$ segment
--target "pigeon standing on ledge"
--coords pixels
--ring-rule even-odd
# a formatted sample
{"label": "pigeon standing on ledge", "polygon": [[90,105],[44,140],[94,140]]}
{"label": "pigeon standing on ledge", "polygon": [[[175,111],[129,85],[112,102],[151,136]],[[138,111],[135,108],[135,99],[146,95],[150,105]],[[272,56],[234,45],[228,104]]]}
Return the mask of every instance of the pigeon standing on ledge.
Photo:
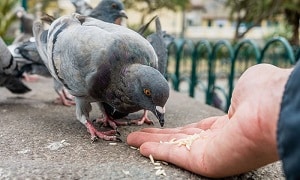
{"label": "pigeon standing on ledge", "polygon": [[[137,33],[125,27],[120,26],[77,14],[73,14],[70,16],[64,16],[54,21],[48,30],[44,30],[42,25],[39,21],[34,24],[33,30],[39,53],[53,77],[60,81],[69,91],[75,97],[76,105],[76,115],[78,120],[86,126],[91,135],[92,139],[100,138],[106,140],[119,140],[115,135],[117,131],[116,127],[117,121],[110,116],[117,112],[122,114],[120,115],[136,112],[140,110],[149,110],[157,117],[161,126],[164,125],[164,108],[169,96],[169,88],[168,83],[164,77],[158,70],[158,58],[152,46],[147,40]],[[98,102],[100,108],[104,115],[105,122],[115,129],[108,131],[100,131],[95,128],[89,118],[89,114],[92,102]],[[104,106],[111,108],[110,114],[107,114]],[[142,120],[146,119],[143,115]]]}
{"label": "pigeon standing on ledge", "polygon": [[18,94],[22,94],[31,91],[31,89],[26,86],[21,80],[18,76],[19,74],[18,66],[7,46],[1,37],[0,38],[0,86],[3,86],[13,93]]}

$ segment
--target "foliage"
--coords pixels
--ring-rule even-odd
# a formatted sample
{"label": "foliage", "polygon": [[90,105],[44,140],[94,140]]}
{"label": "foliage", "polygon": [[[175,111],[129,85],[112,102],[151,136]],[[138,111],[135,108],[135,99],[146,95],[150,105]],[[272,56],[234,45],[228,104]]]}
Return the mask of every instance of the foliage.
{"label": "foliage", "polygon": [[18,3],[18,0],[1,0],[0,3],[0,36],[4,38],[5,40],[13,38],[11,37],[6,37],[7,31],[10,26],[15,22],[17,18],[15,15],[15,9]]}
{"label": "foliage", "polygon": [[290,25],[286,22],[282,22],[284,23],[277,24],[279,25],[275,27],[273,31],[263,38],[266,40],[267,40],[273,37],[284,37],[288,39],[291,39],[293,35],[292,33],[292,29],[291,25]]}
{"label": "foliage", "polygon": [[298,0],[285,0],[282,6],[282,10],[286,19],[287,23],[291,26],[292,30],[292,37],[290,38],[289,39],[292,45],[296,45],[298,46],[300,45],[299,38],[299,28],[300,22],[299,24],[300,18],[300,1]]}
{"label": "foliage", "polygon": [[[259,25],[262,21],[268,19],[273,18],[275,13],[279,11],[279,7],[281,2],[281,0],[250,0],[252,1],[246,0],[227,0],[226,5],[230,10],[230,16],[233,21],[233,18],[236,22],[235,40],[242,38],[250,29],[254,27]],[[245,31],[240,32],[240,28],[244,25],[246,25],[246,27]]]}
{"label": "foliage", "polygon": [[28,9],[27,12],[34,14],[37,9],[36,8],[37,5],[40,4],[40,10],[43,12],[45,12],[46,9],[51,3],[52,2],[56,4],[57,4],[57,1],[59,0],[29,0],[31,1],[27,0],[28,5]]}
{"label": "foliage", "polygon": [[[299,29],[300,11],[299,7],[300,7],[300,0],[251,0],[253,1],[245,0],[227,0],[226,6],[230,9],[230,15],[231,19],[237,22],[235,34],[235,40],[242,38],[250,29],[260,24],[264,20],[275,20],[279,17],[284,17],[285,22],[288,28],[291,28],[292,35],[291,37],[285,36],[289,39],[291,43],[295,45],[299,45]],[[240,31],[240,27],[246,23],[246,30],[242,32]]]}

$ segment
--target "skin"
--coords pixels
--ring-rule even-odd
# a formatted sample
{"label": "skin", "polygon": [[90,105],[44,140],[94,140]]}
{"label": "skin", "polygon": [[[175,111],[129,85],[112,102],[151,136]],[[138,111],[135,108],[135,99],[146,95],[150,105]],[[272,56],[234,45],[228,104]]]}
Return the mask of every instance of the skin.
{"label": "skin", "polygon": [[[276,142],[276,133],[281,101],[285,86],[292,69],[281,69],[271,65],[261,64],[249,68],[240,78],[234,90],[229,111],[227,115],[221,116],[209,117],[198,122],[181,127],[169,129],[148,128],[129,134],[127,138],[127,143],[132,146],[139,147],[142,155],[147,156],[152,155],[157,160],[167,161],[187,170],[204,176],[216,178],[234,175],[250,171],[279,160]],[[166,142],[174,138],[179,139],[192,135],[195,133],[201,133],[201,137],[195,140],[192,144],[190,151],[184,146],[179,146],[176,144],[160,143],[160,141]]]}

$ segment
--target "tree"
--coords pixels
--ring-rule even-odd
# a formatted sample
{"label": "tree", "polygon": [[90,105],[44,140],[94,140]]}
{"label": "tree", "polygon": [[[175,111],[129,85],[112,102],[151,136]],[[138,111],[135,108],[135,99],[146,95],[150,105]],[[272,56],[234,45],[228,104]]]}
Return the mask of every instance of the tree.
{"label": "tree", "polygon": [[[235,20],[236,22],[236,28],[234,38],[234,40],[237,40],[245,36],[245,34],[249,32],[253,27],[260,25],[262,21],[270,18],[274,16],[274,14],[280,10],[280,6],[283,0],[227,0],[226,5],[230,10],[230,14],[231,20]],[[246,30],[241,31],[242,27],[246,28],[244,29]]]}
{"label": "tree", "polygon": [[17,18],[15,15],[15,9],[18,3],[18,0],[1,0],[0,3],[0,36],[5,39],[7,40],[9,38],[5,38],[5,36],[9,27],[15,22]]}
{"label": "tree", "polygon": [[[230,15],[231,19],[236,21],[236,27],[234,40],[237,40],[243,37],[247,33],[254,27],[260,24],[262,20],[273,20],[280,16],[284,17],[287,24],[291,26],[292,32],[292,36],[289,40],[292,45],[299,45],[299,34],[300,6],[300,1],[298,0],[239,0],[227,0],[226,4],[230,11]],[[245,31],[240,31],[242,25],[246,25]]]}
{"label": "tree", "polygon": [[291,45],[295,45],[299,46],[300,45],[299,38],[299,33],[300,9],[300,1],[298,0],[285,0],[282,6],[282,10],[284,13],[284,15],[288,24],[292,27],[292,36],[290,40]]}

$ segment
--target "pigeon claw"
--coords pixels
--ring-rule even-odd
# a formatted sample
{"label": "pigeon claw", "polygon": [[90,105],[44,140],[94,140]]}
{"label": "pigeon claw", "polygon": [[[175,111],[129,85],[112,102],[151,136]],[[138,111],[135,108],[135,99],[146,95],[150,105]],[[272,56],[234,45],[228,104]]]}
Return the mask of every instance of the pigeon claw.
{"label": "pigeon claw", "polygon": [[119,138],[116,138],[116,142],[121,142],[123,141]]}
{"label": "pigeon claw", "polygon": [[91,136],[91,143],[93,143],[97,141],[98,140],[97,136]]}
{"label": "pigeon claw", "polygon": [[57,92],[59,96],[56,100],[55,103],[57,104],[61,104],[65,106],[71,106],[76,105],[74,99],[74,97],[65,89],[63,89]]}
{"label": "pigeon claw", "polygon": [[102,131],[98,131],[90,121],[87,121],[86,126],[88,130],[88,131],[91,135],[92,142],[95,142],[98,138],[101,139],[109,141],[119,141],[119,137],[118,139],[115,135],[117,132],[116,130]]}
{"label": "pigeon claw", "polygon": [[153,121],[148,118],[147,114],[147,110],[146,109],[141,119],[131,120],[130,121],[128,124],[132,125],[131,124],[141,125],[145,123],[146,124],[150,125],[154,125]]}
{"label": "pigeon claw", "polygon": [[121,133],[117,130],[119,129],[114,130],[116,131],[115,135],[119,137],[121,136]]}

